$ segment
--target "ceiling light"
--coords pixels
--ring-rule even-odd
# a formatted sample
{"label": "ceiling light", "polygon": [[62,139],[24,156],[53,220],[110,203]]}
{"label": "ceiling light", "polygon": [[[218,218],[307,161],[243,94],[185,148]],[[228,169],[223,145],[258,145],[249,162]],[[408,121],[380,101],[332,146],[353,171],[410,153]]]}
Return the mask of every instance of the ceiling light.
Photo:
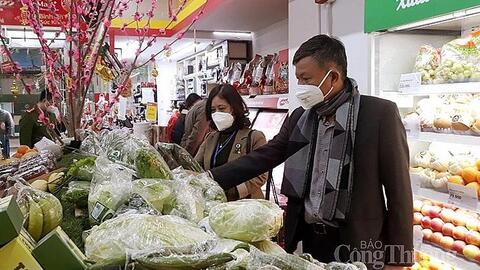
{"label": "ceiling light", "polygon": [[225,32],[215,31],[214,30],[213,35],[218,36],[230,37],[241,38],[250,38],[252,37],[252,33],[250,32]]}

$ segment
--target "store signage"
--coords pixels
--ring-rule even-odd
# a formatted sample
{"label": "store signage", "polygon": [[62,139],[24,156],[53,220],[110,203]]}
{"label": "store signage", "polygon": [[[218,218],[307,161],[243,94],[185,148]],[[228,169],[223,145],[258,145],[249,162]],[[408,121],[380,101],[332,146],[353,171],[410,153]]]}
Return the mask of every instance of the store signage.
{"label": "store signage", "polygon": [[[71,1],[61,0],[38,0],[39,8],[38,17],[43,26],[59,26],[63,24],[63,20],[67,14],[69,9],[68,5]],[[14,3],[7,5],[0,5],[0,12],[2,15],[0,18],[0,24],[2,25],[25,26],[29,25],[27,20],[28,14],[27,8],[22,5],[21,1],[11,1]],[[52,11],[49,7],[51,1],[55,2],[55,10]]]}
{"label": "store signage", "polygon": [[147,105],[145,119],[149,122],[155,122],[157,119],[157,104],[155,103],[148,103]]}
{"label": "store signage", "polygon": [[480,6],[480,0],[415,0],[365,0],[364,32],[368,32],[383,31],[398,26],[420,21],[431,18],[474,7]]}
{"label": "store signage", "polygon": [[449,198],[448,201],[451,204],[462,206],[467,208],[476,210],[478,205],[478,198],[477,191],[474,189],[459,185],[451,183],[448,183]]}
{"label": "store signage", "polygon": [[400,91],[412,88],[420,87],[421,85],[421,73],[417,72],[418,73],[412,73],[402,74],[400,78],[399,89]]}

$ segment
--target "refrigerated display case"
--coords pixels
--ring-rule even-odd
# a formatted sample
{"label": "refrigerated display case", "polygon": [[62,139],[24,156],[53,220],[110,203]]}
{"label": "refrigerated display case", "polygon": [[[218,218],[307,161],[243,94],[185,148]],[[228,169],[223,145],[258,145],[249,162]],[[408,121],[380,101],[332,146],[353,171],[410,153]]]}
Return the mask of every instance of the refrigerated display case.
{"label": "refrigerated display case", "polygon": [[411,178],[415,209],[414,221],[416,234],[414,240],[416,250],[436,257],[447,262],[457,269],[480,269],[480,209],[478,199],[480,192],[480,9],[480,1],[425,1],[406,5],[407,1],[393,1],[387,4],[378,0],[370,0],[365,3],[365,31],[371,33],[371,94],[397,102],[407,133],[411,159]]}

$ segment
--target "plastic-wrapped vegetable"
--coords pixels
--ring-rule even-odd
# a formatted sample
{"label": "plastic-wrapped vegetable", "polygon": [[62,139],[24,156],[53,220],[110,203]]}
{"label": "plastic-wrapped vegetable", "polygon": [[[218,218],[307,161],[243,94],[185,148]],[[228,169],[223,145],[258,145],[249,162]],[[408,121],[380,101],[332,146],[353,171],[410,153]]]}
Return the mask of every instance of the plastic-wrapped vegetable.
{"label": "plastic-wrapped vegetable", "polygon": [[68,184],[68,188],[66,192],[64,193],[63,198],[67,201],[75,204],[80,207],[83,207],[87,206],[89,192],[90,190],[91,183],[87,181],[73,181]]}
{"label": "plastic-wrapped vegetable", "polygon": [[471,38],[465,38],[463,39],[456,39],[446,44],[442,47],[441,58],[441,64],[437,71],[436,75],[438,83],[447,82],[460,82],[480,79],[480,71],[478,67],[480,63],[480,51],[476,46],[474,42]]}
{"label": "plastic-wrapped vegetable", "polygon": [[283,211],[275,204],[266,200],[259,200],[247,199],[238,201],[223,203],[214,207],[210,212],[209,219],[209,223],[213,230],[221,237],[248,242],[256,242],[266,240],[277,235],[283,224]]}
{"label": "plastic-wrapped vegetable", "polygon": [[213,240],[213,236],[206,233],[197,226],[179,217],[173,216],[160,216],[140,214],[126,214],[107,221],[98,226],[93,227],[85,242],[85,252],[88,259],[103,265],[122,265],[125,261],[127,255],[143,254],[170,247],[187,247],[193,245],[202,243],[209,240]]}
{"label": "plastic-wrapped vegetable", "polygon": [[172,183],[174,194],[174,199],[165,203],[163,212],[166,214],[175,215],[189,220],[193,222],[197,223],[204,218],[205,214],[205,207],[206,203],[201,191],[197,188],[191,185],[186,181],[172,181]]}
{"label": "plastic-wrapped vegetable", "polygon": [[92,224],[98,224],[109,218],[112,218],[116,210],[123,204],[128,201],[131,194],[132,186],[132,172],[126,168],[118,164],[113,163],[104,157],[99,157],[96,161],[94,174],[88,199],[88,207],[89,217]]}
{"label": "plastic-wrapped vegetable", "polygon": [[273,242],[269,240],[263,240],[265,241],[256,242],[251,244],[253,245],[261,251],[271,255],[277,255],[286,254],[286,251],[280,247],[280,246]]}
{"label": "plastic-wrapped vegetable", "polygon": [[[157,148],[162,155],[165,160],[170,160],[169,166],[172,170],[180,166],[184,169],[197,172],[204,172],[203,168],[200,165],[185,149],[180,146],[176,144],[162,143],[158,143]],[[176,166],[177,167],[171,167]]]}
{"label": "plastic-wrapped vegetable", "polygon": [[74,162],[69,169],[67,173],[68,178],[69,177],[74,177],[78,179],[80,181],[91,181],[93,176],[93,172],[95,167],[95,163],[96,157],[87,157],[82,159],[81,159]]}
{"label": "plastic-wrapped vegetable", "polygon": [[135,164],[137,172],[137,176],[141,178],[152,178],[169,179],[173,179],[173,176],[168,166],[164,160],[158,152],[153,148],[143,148],[137,151],[135,160]]}
{"label": "plastic-wrapped vegetable", "polygon": [[140,179],[133,182],[133,192],[140,195],[142,197],[156,210],[159,212],[163,212],[163,209],[165,202],[173,200],[173,193],[172,184],[170,180],[153,179]]}
{"label": "plastic-wrapped vegetable", "polygon": [[295,255],[287,254],[273,255],[264,253],[256,248],[252,247],[250,251],[250,256],[247,269],[259,269],[266,266],[272,266],[277,267],[283,270],[324,270],[324,268]]}
{"label": "plastic-wrapped vegetable", "polygon": [[18,192],[17,201],[23,213],[27,220],[24,225],[27,230],[33,238],[37,241],[61,224],[63,216],[62,205],[56,197],[49,193],[34,189],[27,186],[22,186]]}
{"label": "plastic-wrapped vegetable", "polygon": [[422,82],[432,82],[435,78],[435,71],[440,64],[441,57],[439,51],[435,48],[429,45],[425,45],[420,47],[420,48],[415,61],[415,71],[422,72]]}

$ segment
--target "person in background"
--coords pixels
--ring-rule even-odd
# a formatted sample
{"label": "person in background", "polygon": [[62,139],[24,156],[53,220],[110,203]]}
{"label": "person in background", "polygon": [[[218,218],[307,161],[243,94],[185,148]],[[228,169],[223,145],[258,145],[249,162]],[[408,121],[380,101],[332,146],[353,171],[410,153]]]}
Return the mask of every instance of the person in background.
{"label": "person in background", "polygon": [[172,114],[167,124],[166,133],[166,142],[172,143],[172,135],[173,129],[181,114],[181,110],[185,109],[184,108],[184,102],[180,103],[178,108],[174,107],[173,110]]}
{"label": "person in background", "polygon": [[184,136],[185,126],[185,122],[186,116],[193,105],[195,105],[199,100],[200,102],[201,98],[198,94],[192,93],[187,98],[184,104],[184,107],[179,110],[180,111],[180,115],[173,128],[172,133],[172,142],[181,145],[183,134]]}
{"label": "person in background", "polygon": [[[195,159],[207,170],[220,166],[247,154],[265,144],[266,144],[266,139],[263,133],[259,131],[250,129],[251,123],[248,117],[248,110],[246,105],[242,98],[233,86],[225,84],[216,87],[211,91],[206,102],[206,119],[210,122],[210,126],[214,131],[207,135],[198,152]],[[264,173],[246,182],[226,190],[227,199],[230,201],[247,198],[258,199],[263,199],[264,195],[261,189],[266,182],[268,174]]]}
{"label": "person in background", "polygon": [[2,150],[2,155],[5,159],[10,157],[10,136],[12,136],[15,128],[15,124],[13,120],[12,115],[7,111],[3,109],[0,109],[0,139]]}
{"label": "person in background", "polygon": [[294,252],[301,240],[304,252],[312,254],[314,258],[322,262],[343,261],[359,258],[358,254],[369,254],[363,260],[369,269],[401,270],[413,264],[413,205],[409,171],[409,152],[405,130],[395,103],[372,96],[361,96],[355,81],[347,76],[347,59],[344,45],[337,39],[324,35],[318,35],[301,44],[293,58],[298,85],[295,94],[302,107],[295,109],[285,121],[277,135],[265,145],[236,160],[210,170],[211,175],[225,191],[248,181],[253,177],[266,172],[285,162],[281,193],[288,197],[285,225],[285,244],[287,252]]}
{"label": "person in background", "polygon": [[[208,121],[206,119],[205,108],[206,104],[206,100],[202,100],[197,94],[190,94],[189,98],[191,95],[193,100],[189,109],[188,113],[185,118],[185,124],[184,133],[181,142],[181,146],[187,150],[192,156],[195,156],[209,129]],[[190,104],[185,104],[188,106]]]}
{"label": "person in background", "polygon": [[31,148],[44,137],[54,141],[53,134],[47,128],[44,124],[39,122],[39,115],[42,111],[48,119],[49,117],[50,122],[57,126],[56,116],[48,111],[48,107],[50,106],[53,101],[52,94],[47,90],[43,90],[40,95],[38,103],[32,108],[25,111],[22,115],[19,123],[20,133],[20,144],[29,146]]}

